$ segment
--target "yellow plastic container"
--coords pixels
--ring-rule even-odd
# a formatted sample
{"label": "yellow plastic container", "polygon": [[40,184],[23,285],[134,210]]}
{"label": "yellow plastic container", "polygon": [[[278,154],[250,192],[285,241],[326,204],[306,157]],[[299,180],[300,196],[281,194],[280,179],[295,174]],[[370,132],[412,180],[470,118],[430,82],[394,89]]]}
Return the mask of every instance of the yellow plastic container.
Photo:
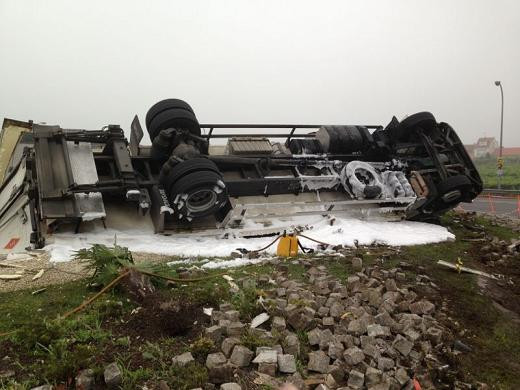
{"label": "yellow plastic container", "polygon": [[296,235],[286,235],[281,237],[278,243],[277,250],[277,255],[283,257],[294,257],[298,255],[298,239]]}

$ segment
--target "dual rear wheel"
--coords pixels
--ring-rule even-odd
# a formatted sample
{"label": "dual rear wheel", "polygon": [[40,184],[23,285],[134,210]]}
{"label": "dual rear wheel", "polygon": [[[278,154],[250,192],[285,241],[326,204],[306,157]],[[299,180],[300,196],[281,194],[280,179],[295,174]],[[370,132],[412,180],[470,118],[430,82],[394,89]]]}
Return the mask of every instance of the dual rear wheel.
{"label": "dual rear wheel", "polygon": [[180,220],[185,220],[190,221],[196,218],[200,218],[215,214],[219,210],[227,204],[228,200],[227,188],[217,167],[211,160],[204,158],[193,158],[179,163],[170,169],[166,174],[161,177],[161,183],[165,189],[176,217]]}
{"label": "dual rear wheel", "polygon": [[[165,189],[177,219],[187,221],[208,216],[217,213],[228,201],[227,189],[220,172],[215,163],[206,158],[195,157],[178,162],[164,164],[161,170],[160,183]],[[200,126],[191,106],[183,100],[177,99],[165,99],[152,106],[147,113],[145,121],[152,142],[162,131],[167,129],[186,130],[193,135],[200,136],[201,132]]]}
{"label": "dual rear wheel", "polygon": [[167,99],[159,102],[154,105],[148,110],[145,121],[152,143],[162,130],[164,130],[171,128],[187,130],[194,135],[199,136],[201,135],[201,129],[193,110],[189,104],[182,100],[178,99]]}

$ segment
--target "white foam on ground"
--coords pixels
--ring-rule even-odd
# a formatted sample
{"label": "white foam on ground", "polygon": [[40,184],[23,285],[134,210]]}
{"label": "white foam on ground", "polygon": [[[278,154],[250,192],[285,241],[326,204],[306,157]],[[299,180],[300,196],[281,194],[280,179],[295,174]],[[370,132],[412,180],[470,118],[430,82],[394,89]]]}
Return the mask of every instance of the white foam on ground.
{"label": "white foam on ground", "polygon": [[[178,236],[174,234],[169,236],[155,234],[151,231],[135,230],[118,231],[113,229],[104,229],[100,228],[90,232],[77,234],[69,233],[58,233],[53,235],[48,244],[44,249],[49,252],[51,261],[58,262],[68,261],[72,259],[76,250],[89,247],[94,243],[112,246],[116,239],[118,245],[127,247],[132,251],[177,256],[195,257],[199,256],[208,257],[222,257],[229,256],[231,252],[241,248],[252,250],[260,249],[272,241],[274,237],[264,237],[251,239],[241,238],[223,238],[204,236],[195,234]],[[367,245],[377,243],[394,246],[413,245],[433,243],[453,239],[454,235],[445,228],[441,226],[417,222],[404,221],[398,222],[371,222],[346,218],[336,218],[334,225],[330,226],[329,221],[322,217],[311,219],[307,216],[305,219],[295,220],[292,226],[302,226],[306,225],[311,228],[302,233],[308,236],[335,245],[353,246],[356,240],[359,245]],[[232,259],[234,260],[219,261],[213,260],[203,265],[207,268],[233,267],[260,261],[259,259]],[[316,248],[317,244],[301,237],[302,244],[307,247]],[[265,251],[269,254],[274,254],[276,250],[276,244]],[[282,222],[274,221],[274,226]],[[233,229],[227,231],[233,233]]]}
{"label": "white foam on ground", "polygon": [[260,257],[255,259],[242,258],[238,258],[230,260],[223,260],[225,259],[211,261],[206,263],[202,265],[201,268],[209,269],[226,268],[233,268],[242,266],[250,264],[256,264],[261,263],[272,258],[270,257]]}

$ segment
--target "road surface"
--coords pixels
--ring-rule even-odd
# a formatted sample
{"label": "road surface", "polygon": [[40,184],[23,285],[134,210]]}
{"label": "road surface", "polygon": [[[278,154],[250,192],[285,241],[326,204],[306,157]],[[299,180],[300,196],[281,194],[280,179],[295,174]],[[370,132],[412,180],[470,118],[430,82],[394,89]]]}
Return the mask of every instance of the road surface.
{"label": "road surface", "polygon": [[461,203],[460,206],[467,211],[472,211],[487,212],[499,215],[506,215],[515,218],[520,218],[520,211],[518,210],[519,204],[519,199],[509,197],[492,196],[491,198],[486,195],[484,195],[477,198],[471,203]]}

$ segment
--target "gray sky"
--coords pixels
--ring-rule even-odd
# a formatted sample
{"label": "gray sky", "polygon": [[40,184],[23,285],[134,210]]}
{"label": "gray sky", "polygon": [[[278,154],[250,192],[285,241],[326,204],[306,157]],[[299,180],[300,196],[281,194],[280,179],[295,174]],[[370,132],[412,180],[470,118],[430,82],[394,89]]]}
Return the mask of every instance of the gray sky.
{"label": "gray sky", "polygon": [[150,105],[163,98],[175,97],[187,100],[195,110],[200,122],[281,122],[353,124],[387,124],[393,115],[399,117],[423,110],[432,111],[439,121],[449,122],[467,144],[482,136],[499,136],[500,92],[492,81],[502,79],[505,95],[504,142],[505,146],[520,146],[520,129],[516,115],[520,110],[520,2],[515,0],[453,0],[431,1],[407,0],[354,1],[206,0],[174,1],[46,1],[0,0],[0,117],[39,121],[70,127],[95,129],[107,123],[117,123],[127,128],[136,112],[142,119]]}

